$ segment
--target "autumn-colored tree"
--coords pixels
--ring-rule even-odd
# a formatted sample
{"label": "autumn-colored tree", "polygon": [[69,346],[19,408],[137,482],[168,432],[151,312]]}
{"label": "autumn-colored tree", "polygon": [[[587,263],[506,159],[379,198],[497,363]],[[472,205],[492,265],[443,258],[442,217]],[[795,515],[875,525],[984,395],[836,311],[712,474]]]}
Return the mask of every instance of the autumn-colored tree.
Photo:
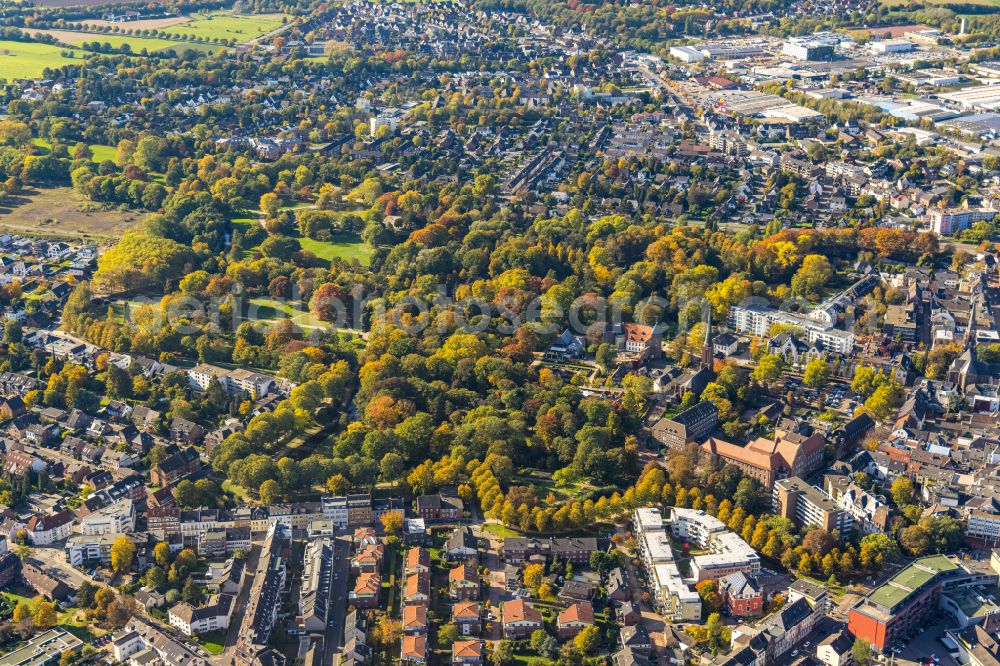
{"label": "autumn-colored tree", "polygon": [[394,512],[389,512],[384,514],[380,517],[380,521],[386,534],[388,535],[397,536],[401,533],[403,525],[403,518],[401,514]]}
{"label": "autumn-colored tree", "polygon": [[111,547],[111,564],[114,571],[121,573],[128,570],[132,565],[136,551],[136,546],[128,536],[121,534],[116,538]]}
{"label": "autumn-colored tree", "polygon": [[525,567],[523,574],[523,581],[525,588],[537,592],[542,582],[544,574],[544,565],[540,564],[532,564]]}

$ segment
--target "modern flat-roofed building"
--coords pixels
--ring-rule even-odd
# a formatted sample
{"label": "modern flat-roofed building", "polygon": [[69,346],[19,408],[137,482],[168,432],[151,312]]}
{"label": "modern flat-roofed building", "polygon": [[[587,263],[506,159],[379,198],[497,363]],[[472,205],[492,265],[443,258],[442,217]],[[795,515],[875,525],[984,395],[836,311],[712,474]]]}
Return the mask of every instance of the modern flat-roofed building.
{"label": "modern flat-roofed building", "polygon": [[52,628],[32,638],[24,645],[17,649],[0,656],[0,666],[49,666],[57,663],[64,652],[76,653],[82,646],[82,641],[61,628]]}
{"label": "modern flat-roofed building", "polygon": [[996,576],[990,577],[967,569],[958,561],[944,555],[933,555],[916,560],[855,604],[850,610],[848,628],[852,635],[867,641],[876,649],[883,651],[893,644],[906,639],[928,623],[942,608],[941,597],[944,590],[987,583],[992,580],[995,585]]}
{"label": "modern flat-roofed building", "polygon": [[689,587],[681,575],[674,559],[669,537],[660,511],[654,508],[638,508],[633,515],[633,524],[639,545],[643,568],[657,608],[662,612],[675,620],[692,621],[701,619],[701,597]]}
{"label": "modern flat-roofed building", "polygon": [[671,527],[673,535],[678,538],[691,540],[701,548],[708,549],[711,553],[694,556],[691,561],[691,577],[697,582],[710,579],[718,579],[734,573],[757,574],[761,569],[760,558],[754,549],[718,519],[702,511],[675,507],[671,511]]}

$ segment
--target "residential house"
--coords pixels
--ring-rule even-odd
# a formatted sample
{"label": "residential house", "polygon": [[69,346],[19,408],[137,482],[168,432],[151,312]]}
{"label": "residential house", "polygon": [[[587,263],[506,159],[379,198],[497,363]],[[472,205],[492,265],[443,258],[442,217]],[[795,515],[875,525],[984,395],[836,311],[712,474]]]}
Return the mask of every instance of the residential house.
{"label": "residential house", "polygon": [[460,601],[475,600],[479,599],[480,593],[480,577],[477,569],[475,565],[465,564],[460,564],[449,571],[449,595],[451,599]]}
{"label": "residential house", "polygon": [[460,635],[467,636],[478,636],[482,630],[481,613],[481,607],[478,602],[470,601],[463,601],[452,604],[452,622],[458,627]]}
{"label": "residential house", "polygon": [[584,601],[571,604],[557,615],[556,626],[557,634],[561,640],[566,640],[574,637],[586,627],[594,626],[594,612],[592,604],[588,601]]}
{"label": "residential house", "polygon": [[483,643],[479,640],[459,640],[452,644],[452,664],[456,665],[477,666],[483,663]]}
{"label": "residential house", "polygon": [[535,630],[541,629],[543,625],[541,613],[528,602],[522,599],[509,600],[501,603],[501,612],[503,632],[504,637],[509,640],[527,639]]}

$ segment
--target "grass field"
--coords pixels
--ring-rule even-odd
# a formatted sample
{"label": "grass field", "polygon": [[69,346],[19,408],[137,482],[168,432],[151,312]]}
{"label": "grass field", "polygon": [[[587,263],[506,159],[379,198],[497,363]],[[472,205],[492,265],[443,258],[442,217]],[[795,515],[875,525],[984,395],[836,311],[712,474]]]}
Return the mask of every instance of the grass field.
{"label": "grass field", "polygon": [[125,230],[141,221],[141,215],[132,211],[100,210],[97,205],[85,199],[72,188],[53,188],[33,191],[13,198],[13,202],[0,208],[0,227],[31,234],[74,239],[84,238],[94,241],[117,240]]}
{"label": "grass field", "polygon": [[238,15],[229,12],[218,12],[205,15],[196,15],[189,21],[159,28],[159,32],[177,35],[189,35],[199,39],[212,40],[217,39],[228,40],[235,39],[240,43],[249,41],[271,32],[282,26],[287,17],[282,14]]}
{"label": "grass field", "polygon": [[212,655],[216,655],[220,654],[224,651],[225,635],[223,631],[216,631],[196,636],[198,643],[203,646],[208,653]]}
{"label": "grass field", "polygon": [[351,234],[340,234],[333,237],[331,241],[319,241],[304,237],[299,239],[302,248],[311,251],[319,258],[328,262],[335,258],[347,260],[357,259],[362,266],[369,266],[374,249],[362,242],[359,236]]}
{"label": "grass field", "polygon": [[37,43],[20,42],[0,40],[0,79],[9,80],[27,78],[40,78],[46,68],[56,68],[77,62],[74,58],[66,58],[61,54],[67,50],[63,47]]}
{"label": "grass field", "polygon": [[46,34],[64,43],[76,46],[86,43],[98,42],[102,45],[107,44],[114,48],[120,48],[127,43],[133,53],[140,54],[144,51],[148,53],[153,53],[172,49],[179,53],[189,49],[207,52],[226,48],[219,45],[154,38],[149,38],[126,35],[95,33],[61,30],[32,30],[31,34]]}
{"label": "grass field", "polygon": [[250,300],[251,310],[246,314],[254,320],[275,321],[283,319],[289,319],[298,326],[305,328],[325,328],[331,325],[314,317],[308,310],[297,305],[269,298],[255,298]]}
{"label": "grass field", "polygon": [[[928,7],[940,6],[949,4],[962,5],[972,5],[1000,7],[1000,0],[912,0],[912,1]],[[881,4],[889,8],[904,7],[911,4],[911,0],[885,0],[881,0]]]}
{"label": "grass field", "polygon": [[[93,144],[89,146],[93,155],[92,160],[98,163],[107,160],[116,161],[116,155],[117,151],[115,147],[101,144]],[[42,148],[47,152],[51,149],[51,142],[45,139],[37,138],[32,140],[33,144]]]}

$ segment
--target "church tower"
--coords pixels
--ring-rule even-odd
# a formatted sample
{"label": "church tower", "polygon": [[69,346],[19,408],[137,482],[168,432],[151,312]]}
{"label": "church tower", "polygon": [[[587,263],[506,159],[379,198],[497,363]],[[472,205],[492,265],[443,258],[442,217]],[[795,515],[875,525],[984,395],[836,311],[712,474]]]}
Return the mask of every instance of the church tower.
{"label": "church tower", "polygon": [[709,370],[714,370],[714,353],[712,341],[712,330],[711,313],[709,312],[706,323],[705,337],[701,355],[701,367]]}

